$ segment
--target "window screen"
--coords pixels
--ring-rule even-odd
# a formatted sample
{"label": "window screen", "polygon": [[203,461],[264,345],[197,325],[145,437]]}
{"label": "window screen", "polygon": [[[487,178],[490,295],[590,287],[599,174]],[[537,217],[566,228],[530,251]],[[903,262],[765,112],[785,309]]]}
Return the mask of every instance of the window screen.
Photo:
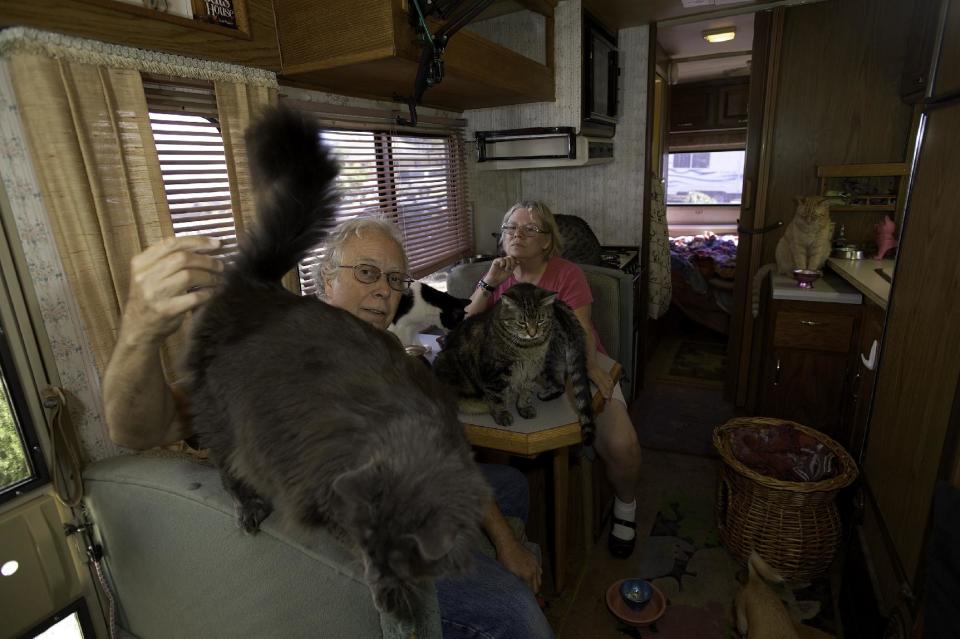
{"label": "window screen", "polygon": [[[394,222],[400,230],[412,274],[417,277],[430,273],[472,250],[472,224],[467,205],[468,198],[463,140],[457,135],[405,135],[383,131],[358,131],[326,128],[321,137],[330,147],[342,167],[336,183],[342,195],[336,222],[365,214],[380,215]],[[313,270],[320,253],[318,249],[300,264],[301,289],[305,295],[316,292]]]}
{"label": "window screen", "polygon": [[673,153],[669,153],[666,187],[666,204],[671,206],[684,205],[700,206],[711,205],[739,205],[741,201],[744,155],[744,150],[714,151]]}
{"label": "window screen", "polygon": [[218,237],[221,241],[220,255],[230,255],[237,251],[236,231],[231,205],[228,177],[223,142],[219,129],[215,92],[211,82],[184,80],[168,81],[144,77],[144,86],[150,118],[175,235],[205,235]]}

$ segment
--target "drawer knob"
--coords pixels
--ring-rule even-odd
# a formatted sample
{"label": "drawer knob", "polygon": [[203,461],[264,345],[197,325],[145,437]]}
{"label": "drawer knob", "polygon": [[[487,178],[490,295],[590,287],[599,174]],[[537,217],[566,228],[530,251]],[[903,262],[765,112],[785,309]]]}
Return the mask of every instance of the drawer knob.
{"label": "drawer knob", "polygon": [[815,321],[809,320],[800,320],[799,323],[804,326],[818,326],[822,324],[823,323]]}

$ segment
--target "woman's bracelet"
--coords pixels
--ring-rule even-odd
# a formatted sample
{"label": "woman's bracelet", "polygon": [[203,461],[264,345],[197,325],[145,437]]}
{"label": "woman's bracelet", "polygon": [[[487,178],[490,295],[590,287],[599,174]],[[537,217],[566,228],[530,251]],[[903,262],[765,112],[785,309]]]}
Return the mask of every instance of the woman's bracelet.
{"label": "woman's bracelet", "polygon": [[481,278],[478,282],[476,288],[491,294],[496,290],[496,287],[492,286],[486,282]]}

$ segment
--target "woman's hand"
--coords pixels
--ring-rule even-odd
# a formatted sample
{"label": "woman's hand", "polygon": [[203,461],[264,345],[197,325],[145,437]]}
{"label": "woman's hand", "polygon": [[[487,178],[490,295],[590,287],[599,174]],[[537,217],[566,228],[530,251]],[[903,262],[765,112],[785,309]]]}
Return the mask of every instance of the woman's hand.
{"label": "woman's hand", "polygon": [[176,330],[182,322],[187,312],[205,302],[212,294],[212,288],[219,283],[224,264],[215,257],[203,253],[219,248],[219,239],[201,236],[186,236],[168,239],[149,248],[131,259],[130,288],[122,322],[128,339],[145,343],[157,343]]}
{"label": "woman's hand", "polygon": [[541,568],[534,554],[514,539],[498,548],[498,559],[502,565],[526,583],[535,594],[540,592],[542,573]]}
{"label": "woman's hand", "polygon": [[593,365],[588,368],[588,377],[599,389],[604,399],[609,399],[612,394],[614,386],[614,381],[608,372],[596,365]]}
{"label": "woman's hand", "polygon": [[486,274],[483,279],[488,285],[496,287],[508,279],[518,265],[517,259],[509,256],[505,256],[493,260]]}

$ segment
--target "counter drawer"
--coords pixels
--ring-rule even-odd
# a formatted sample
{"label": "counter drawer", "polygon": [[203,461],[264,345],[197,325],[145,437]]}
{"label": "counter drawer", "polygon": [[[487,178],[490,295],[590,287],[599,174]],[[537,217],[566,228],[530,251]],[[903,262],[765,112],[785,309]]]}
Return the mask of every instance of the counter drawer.
{"label": "counter drawer", "polygon": [[781,311],[777,313],[774,332],[774,346],[779,347],[797,348],[845,353],[849,351],[854,328],[855,318],[851,315],[840,315],[836,314]]}

